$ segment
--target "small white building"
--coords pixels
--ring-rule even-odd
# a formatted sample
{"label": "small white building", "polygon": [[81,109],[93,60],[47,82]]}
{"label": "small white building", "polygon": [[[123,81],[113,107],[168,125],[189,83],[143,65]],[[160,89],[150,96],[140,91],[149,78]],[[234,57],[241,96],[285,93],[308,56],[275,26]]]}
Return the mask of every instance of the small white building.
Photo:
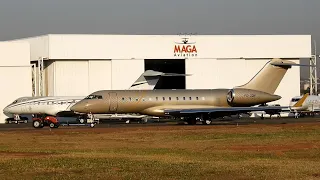
{"label": "small white building", "polygon": [[4,123],[6,117],[2,111],[4,107],[14,101],[17,97],[26,96],[32,96],[32,83],[30,61],[30,48],[29,43],[25,42],[0,42],[0,80],[1,84],[0,95],[0,123]]}
{"label": "small white building", "polygon": [[[29,42],[31,50],[31,63],[41,67],[39,77],[34,76],[33,94],[38,95],[61,96],[67,96],[87,95],[95,91],[105,89],[127,89],[146,69],[152,69],[167,72],[192,74],[192,76],[178,78],[165,81],[166,88],[183,89],[229,88],[246,83],[260,70],[267,61],[273,58],[281,58],[295,60],[298,64],[301,58],[311,58],[311,35],[200,35],[190,36],[168,35],[98,35],[52,34],[15,40],[19,42]],[[276,102],[286,106],[292,96],[300,95],[300,67],[292,67],[286,74],[276,92],[282,99]],[[14,53],[15,56],[21,54],[19,50]],[[37,66],[34,70],[38,75]],[[16,98],[21,94],[15,94]]]}

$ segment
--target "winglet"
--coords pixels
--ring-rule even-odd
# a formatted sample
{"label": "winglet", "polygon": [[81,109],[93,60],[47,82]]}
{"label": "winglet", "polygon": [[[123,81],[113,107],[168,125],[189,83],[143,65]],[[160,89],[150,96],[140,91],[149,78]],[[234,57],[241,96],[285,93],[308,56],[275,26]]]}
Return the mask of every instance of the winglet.
{"label": "winglet", "polygon": [[298,102],[297,100],[297,104],[296,102],[292,107],[301,107],[304,102],[309,95],[309,93],[306,93]]}

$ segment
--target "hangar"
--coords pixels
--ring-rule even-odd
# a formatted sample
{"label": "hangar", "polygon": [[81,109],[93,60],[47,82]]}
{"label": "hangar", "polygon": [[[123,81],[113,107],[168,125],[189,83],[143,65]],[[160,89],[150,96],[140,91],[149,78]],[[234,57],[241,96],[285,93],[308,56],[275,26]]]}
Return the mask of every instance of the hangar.
{"label": "hangar", "polygon": [[[108,89],[126,89],[146,70],[150,69],[164,72],[192,74],[191,76],[170,78],[162,78],[156,88],[161,89],[186,89],[229,88],[246,83],[259,71],[268,60],[275,58],[291,59],[299,63],[300,58],[311,58],[311,35],[114,35],[70,34],[51,34],[40,36],[14,40],[10,42],[28,42],[30,46],[30,60],[32,67],[32,89],[33,95],[56,96],[84,96],[97,90]],[[275,93],[283,97],[276,102],[287,106],[290,98],[300,94],[300,67],[293,67],[285,76]]]}

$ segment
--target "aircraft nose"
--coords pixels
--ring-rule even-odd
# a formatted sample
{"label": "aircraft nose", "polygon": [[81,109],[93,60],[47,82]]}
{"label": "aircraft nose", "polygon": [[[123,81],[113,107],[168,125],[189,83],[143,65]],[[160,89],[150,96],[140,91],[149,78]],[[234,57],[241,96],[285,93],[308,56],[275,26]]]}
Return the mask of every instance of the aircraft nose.
{"label": "aircraft nose", "polygon": [[3,114],[4,114],[9,117],[12,115],[12,112],[11,112],[9,107],[8,106],[3,109]]}
{"label": "aircraft nose", "polygon": [[77,103],[70,108],[71,111],[82,113],[87,113],[88,109],[88,103],[84,102],[80,102],[78,103]]}

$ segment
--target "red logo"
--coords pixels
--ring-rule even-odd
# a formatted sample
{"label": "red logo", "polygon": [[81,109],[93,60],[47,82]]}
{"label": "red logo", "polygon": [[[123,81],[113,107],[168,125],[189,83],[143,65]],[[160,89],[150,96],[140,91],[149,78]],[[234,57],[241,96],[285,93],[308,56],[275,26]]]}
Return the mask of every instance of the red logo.
{"label": "red logo", "polygon": [[174,42],[176,43],[174,47],[174,56],[177,57],[196,57],[198,52],[196,47],[195,42],[189,42],[188,38],[182,38],[182,42]]}

